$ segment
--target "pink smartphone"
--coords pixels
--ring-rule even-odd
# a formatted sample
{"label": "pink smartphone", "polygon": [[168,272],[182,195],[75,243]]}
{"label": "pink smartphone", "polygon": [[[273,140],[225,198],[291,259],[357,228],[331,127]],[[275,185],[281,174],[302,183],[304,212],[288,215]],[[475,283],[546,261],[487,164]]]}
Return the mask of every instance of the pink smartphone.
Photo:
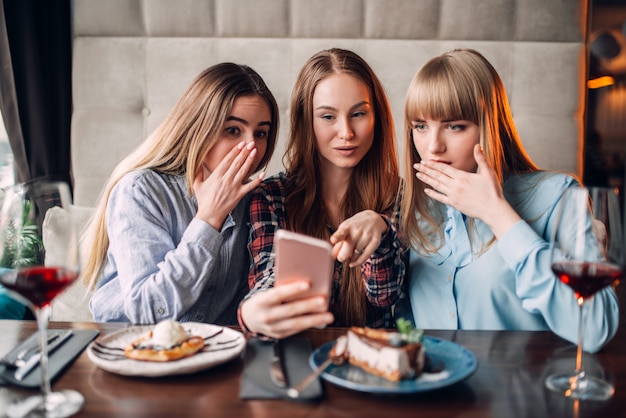
{"label": "pink smartphone", "polygon": [[306,296],[315,295],[325,295],[329,300],[332,282],[333,270],[332,247],[329,242],[302,234],[280,229],[275,233],[274,244],[276,249],[275,286],[299,279],[308,279],[312,285]]}

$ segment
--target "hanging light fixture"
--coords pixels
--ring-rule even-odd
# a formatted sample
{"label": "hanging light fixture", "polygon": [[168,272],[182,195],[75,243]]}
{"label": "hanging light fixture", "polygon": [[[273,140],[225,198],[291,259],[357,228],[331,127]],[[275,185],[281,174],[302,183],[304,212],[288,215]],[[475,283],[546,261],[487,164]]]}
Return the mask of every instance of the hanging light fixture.
{"label": "hanging light fixture", "polygon": [[619,55],[621,49],[620,45],[613,35],[609,32],[605,32],[600,35],[592,42],[591,47],[591,51],[596,57],[606,59],[610,59],[614,58]]}

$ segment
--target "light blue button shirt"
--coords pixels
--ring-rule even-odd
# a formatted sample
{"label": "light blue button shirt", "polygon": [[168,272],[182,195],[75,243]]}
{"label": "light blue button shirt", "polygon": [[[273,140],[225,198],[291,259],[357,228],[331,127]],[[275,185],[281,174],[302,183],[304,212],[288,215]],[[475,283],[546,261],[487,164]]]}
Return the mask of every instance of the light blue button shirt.
{"label": "light blue button shirt", "polygon": [[[579,308],[572,290],[557,279],[551,270],[549,242],[554,227],[556,203],[564,189],[577,184],[572,177],[558,173],[534,173],[509,178],[503,186],[507,199],[523,220],[515,224],[502,238],[484,252],[476,251],[493,237],[491,230],[481,221],[474,220],[475,229],[471,236],[475,251],[471,250],[468,229],[469,222],[457,211],[448,206],[444,244],[437,253],[426,256],[411,250],[409,256],[409,299],[416,327],[424,329],[544,330],[551,330],[566,340],[577,343]],[[597,351],[615,335],[619,324],[619,307],[617,297],[612,288],[606,288],[595,295],[585,308],[584,346],[587,351]]]}
{"label": "light blue button shirt", "polygon": [[90,308],[97,322],[130,322],[138,324],[151,324],[166,319],[223,324],[237,324],[236,313],[238,304],[248,291],[247,278],[249,263],[247,244],[249,216],[249,197],[244,198],[226,219],[221,231],[217,231],[207,223],[195,217],[197,206],[196,197],[189,197],[185,176],[163,175],[151,170],[142,170],[125,175],[112,191],[107,211],[107,226],[110,239],[106,266],[90,302]]}

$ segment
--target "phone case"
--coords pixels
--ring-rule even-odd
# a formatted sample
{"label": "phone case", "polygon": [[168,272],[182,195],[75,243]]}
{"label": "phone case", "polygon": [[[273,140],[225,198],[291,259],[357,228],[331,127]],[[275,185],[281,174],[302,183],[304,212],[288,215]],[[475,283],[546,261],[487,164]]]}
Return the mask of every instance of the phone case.
{"label": "phone case", "polygon": [[311,281],[312,285],[306,296],[323,294],[329,298],[332,282],[333,270],[332,247],[329,242],[302,234],[281,229],[276,232],[274,241],[276,249],[275,285],[280,285],[298,279],[307,279]]}

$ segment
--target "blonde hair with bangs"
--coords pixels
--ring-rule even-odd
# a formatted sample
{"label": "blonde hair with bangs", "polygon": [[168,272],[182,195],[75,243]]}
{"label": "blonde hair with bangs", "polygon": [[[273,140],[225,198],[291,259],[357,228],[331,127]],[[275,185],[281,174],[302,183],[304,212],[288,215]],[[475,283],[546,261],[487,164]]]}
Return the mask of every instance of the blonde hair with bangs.
{"label": "blonde hair with bangs", "polygon": [[202,161],[218,141],[223,127],[237,98],[244,96],[259,96],[267,102],[271,113],[271,122],[265,155],[259,164],[259,169],[267,165],[274,151],[279,125],[279,115],[277,102],[259,74],[248,66],[231,63],[221,63],[207,68],[196,77],[158,128],[137,148],[117,165],[104,187],[99,198],[94,215],[87,228],[83,241],[89,255],[83,266],[83,279],[88,285],[90,289],[94,289],[105,264],[109,242],[106,224],[106,210],[111,192],[123,176],[133,171],[149,169],[165,174],[186,176],[189,195],[193,195],[193,183],[195,175],[201,168]]}
{"label": "blonde hair with bangs", "polygon": [[403,168],[405,178],[410,179],[404,195],[401,224],[404,238],[412,248],[426,252],[436,252],[440,247],[444,237],[441,228],[443,221],[443,207],[423,193],[427,185],[415,177],[413,165],[422,160],[412,141],[412,122],[419,119],[450,120],[468,120],[479,126],[479,141],[489,165],[495,172],[501,186],[508,175],[538,171],[521,144],[513,119],[504,85],[496,70],[483,55],[473,49],[456,49],[433,58],[423,65],[410,82],[405,101],[404,128],[405,163]]}

